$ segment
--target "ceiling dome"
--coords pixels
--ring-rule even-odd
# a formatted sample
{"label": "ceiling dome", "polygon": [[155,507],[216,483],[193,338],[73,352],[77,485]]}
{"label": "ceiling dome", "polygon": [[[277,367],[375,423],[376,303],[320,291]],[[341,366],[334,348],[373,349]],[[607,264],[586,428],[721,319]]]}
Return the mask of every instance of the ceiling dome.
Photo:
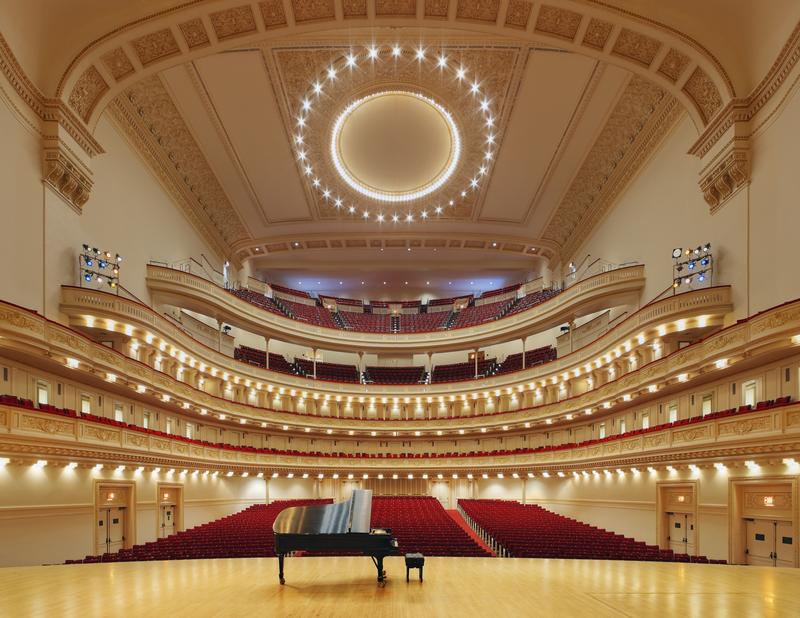
{"label": "ceiling dome", "polygon": [[450,114],[441,105],[418,93],[395,90],[378,92],[359,99],[348,105],[335,123],[332,136],[331,153],[339,174],[354,189],[362,194],[383,201],[409,201],[423,196],[433,191],[448,179],[457,165],[460,153],[460,140],[456,126]]}

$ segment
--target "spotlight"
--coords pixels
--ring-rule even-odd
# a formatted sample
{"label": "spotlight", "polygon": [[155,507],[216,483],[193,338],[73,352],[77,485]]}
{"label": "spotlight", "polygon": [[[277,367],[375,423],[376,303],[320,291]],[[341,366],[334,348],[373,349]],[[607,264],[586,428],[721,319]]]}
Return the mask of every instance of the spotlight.
{"label": "spotlight", "polygon": [[692,261],[688,263],[688,269],[691,270],[695,269],[696,265],[696,261]]}
{"label": "spotlight", "polygon": [[92,280],[92,276],[91,273],[87,272],[84,275],[84,277],[85,281],[89,282]]}
{"label": "spotlight", "polygon": [[705,273],[700,273],[698,276],[698,280],[699,282],[703,282],[705,279]]}
{"label": "spotlight", "polygon": [[100,260],[98,264],[101,269],[106,268],[107,266],[107,262],[103,260]]}
{"label": "spotlight", "polygon": [[84,258],[86,265],[90,267],[93,265],[93,261],[91,257],[87,255],[88,256],[84,256]]}

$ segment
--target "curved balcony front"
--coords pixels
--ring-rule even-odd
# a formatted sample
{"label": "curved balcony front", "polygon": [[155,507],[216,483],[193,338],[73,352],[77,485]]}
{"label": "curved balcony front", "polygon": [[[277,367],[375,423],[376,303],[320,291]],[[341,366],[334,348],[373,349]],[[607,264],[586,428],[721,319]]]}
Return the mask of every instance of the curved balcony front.
{"label": "curved balcony front", "polygon": [[154,306],[170,305],[198,312],[260,335],[313,348],[358,353],[435,353],[473,349],[525,337],[569,321],[575,318],[615,306],[638,304],[645,282],[643,265],[630,266],[595,275],[577,283],[556,296],[528,310],[475,326],[423,333],[370,333],[329,328],[271,313],[235,296],[208,280],[182,271],[148,264],[147,271],[147,284]]}
{"label": "curved balcony front", "polygon": [[794,453],[800,433],[800,404],[794,403],[773,408],[681,424],[618,436],[589,445],[569,445],[525,453],[390,457],[381,455],[368,457],[303,454],[289,455],[207,443],[170,436],[160,435],[120,423],[115,426],[82,417],[72,417],[0,404],[0,447],[4,453],[25,457],[33,453],[55,459],[153,465],[240,474],[331,474],[345,472],[373,475],[380,473],[455,474],[498,472],[562,474],[596,468],[639,467],[643,470],[649,464],[713,461],[744,458],[773,453]]}

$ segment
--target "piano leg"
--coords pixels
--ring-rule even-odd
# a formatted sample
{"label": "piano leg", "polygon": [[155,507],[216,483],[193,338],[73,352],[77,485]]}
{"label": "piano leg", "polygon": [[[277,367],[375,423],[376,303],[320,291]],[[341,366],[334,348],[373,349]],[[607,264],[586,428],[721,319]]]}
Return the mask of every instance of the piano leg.
{"label": "piano leg", "polygon": [[279,580],[281,585],[285,584],[284,571],[284,554],[278,554],[279,564]]}
{"label": "piano leg", "polygon": [[383,567],[383,561],[384,557],[381,555],[377,556],[372,556],[372,558],[377,570],[377,582],[380,587],[384,587],[386,583],[386,573]]}

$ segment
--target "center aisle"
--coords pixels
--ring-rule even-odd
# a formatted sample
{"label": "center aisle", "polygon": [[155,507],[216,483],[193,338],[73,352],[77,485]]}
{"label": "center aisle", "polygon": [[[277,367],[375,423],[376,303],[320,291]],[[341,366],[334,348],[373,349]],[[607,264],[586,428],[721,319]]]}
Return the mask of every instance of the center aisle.
{"label": "center aisle", "polygon": [[466,522],[458,511],[448,509],[446,512],[460,527],[466,531],[473,540],[494,557],[496,557],[496,553],[492,550],[490,546],[485,543]]}

